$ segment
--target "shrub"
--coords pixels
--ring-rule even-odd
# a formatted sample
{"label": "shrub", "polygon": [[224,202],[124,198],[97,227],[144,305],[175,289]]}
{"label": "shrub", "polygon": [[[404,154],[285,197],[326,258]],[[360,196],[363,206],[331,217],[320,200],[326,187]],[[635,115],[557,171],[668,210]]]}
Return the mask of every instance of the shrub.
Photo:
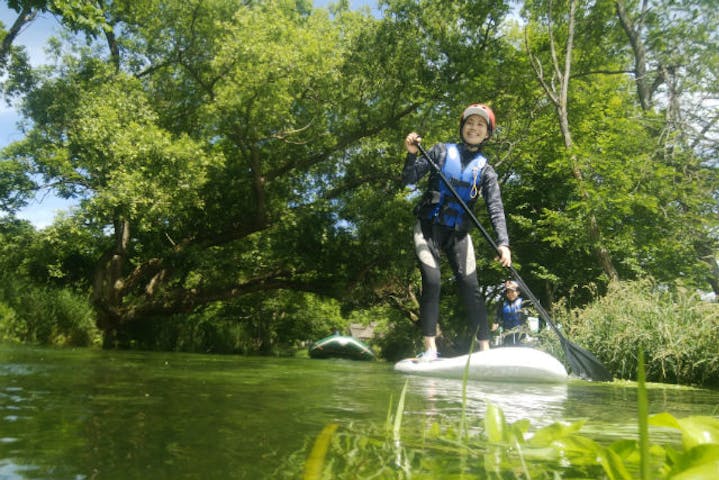
{"label": "shrub", "polygon": [[698,295],[680,287],[659,286],[648,280],[630,282],[618,282],[610,286],[607,294],[585,308],[573,310],[567,320],[571,337],[595,354],[619,378],[636,379],[638,349],[643,348],[646,355],[647,380],[651,381],[709,386],[719,386],[719,358],[716,354],[719,341],[719,304],[702,301]]}
{"label": "shrub", "polygon": [[72,346],[84,346],[99,345],[100,335],[94,323],[95,313],[86,298],[68,288],[50,288],[16,284],[6,284],[0,294],[4,299],[0,298],[0,341],[30,343],[45,345]]}
{"label": "shrub", "polygon": [[21,335],[22,333],[19,328],[21,325],[17,320],[17,316],[13,308],[8,305],[4,302],[0,300],[0,342],[4,342],[19,343],[21,340]]}

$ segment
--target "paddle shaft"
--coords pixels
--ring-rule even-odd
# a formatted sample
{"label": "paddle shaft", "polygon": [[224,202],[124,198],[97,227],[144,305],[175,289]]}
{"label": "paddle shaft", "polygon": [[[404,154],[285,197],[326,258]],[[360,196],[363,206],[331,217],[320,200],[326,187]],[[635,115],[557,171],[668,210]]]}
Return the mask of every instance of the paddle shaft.
{"label": "paddle shaft", "polygon": [[[591,363],[596,363],[598,372],[592,372],[592,369],[583,365],[578,367],[588,371],[578,373],[586,374],[589,370],[589,377],[593,376],[604,381],[609,374],[605,367],[589,352],[573,344],[568,340],[564,336],[536,297],[531,291],[514,267],[511,264],[508,268],[512,276],[535,307],[544,321],[548,324],[557,335],[568,357],[578,357],[581,353]],[[499,256],[501,254],[499,247],[476,217],[464,200],[460,196],[452,184],[443,173],[441,169],[431,158],[419,142],[414,143],[430,165],[437,173],[477,228],[478,228],[485,239]],[[577,359],[575,358],[571,363],[576,364]]]}

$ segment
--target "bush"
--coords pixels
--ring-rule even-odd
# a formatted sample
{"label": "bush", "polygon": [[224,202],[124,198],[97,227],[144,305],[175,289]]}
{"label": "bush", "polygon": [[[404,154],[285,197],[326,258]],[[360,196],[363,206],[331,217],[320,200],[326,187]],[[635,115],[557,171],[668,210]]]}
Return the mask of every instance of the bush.
{"label": "bush", "polygon": [[680,287],[659,286],[648,280],[631,282],[618,282],[610,286],[607,294],[585,308],[572,311],[567,321],[570,326],[569,333],[573,340],[590,350],[619,378],[636,379],[639,347],[643,348],[646,355],[647,380],[651,381],[708,386],[719,386],[719,358],[716,353],[719,342],[719,304],[702,301],[698,295]]}
{"label": "bush", "polygon": [[21,342],[20,322],[17,321],[17,316],[13,308],[0,300],[0,342],[6,342],[17,343]]}
{"label": "bush", "polygon": [[100,334],[94,323],[95,313],[86,298],[68,288],[47,288],[15,283],[13,284],[6,283],[0,294],[0,320],[0,341],[63,346],[85,346],[98,345],[100,341]]}

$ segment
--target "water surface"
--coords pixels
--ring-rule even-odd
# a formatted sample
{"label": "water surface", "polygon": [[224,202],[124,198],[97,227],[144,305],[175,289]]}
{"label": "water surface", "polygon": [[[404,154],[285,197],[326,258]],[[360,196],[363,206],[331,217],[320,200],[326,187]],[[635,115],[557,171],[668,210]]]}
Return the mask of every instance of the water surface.
{"label": "water surface", "polygon": [[[337,422],[345,428],[362,428],[363,424],[384,424],[390,406],[394,407],[406,379],[409,383],[403,426],[409,430],[420,430],[433,421],[457,425],[461,413],[462,381],[400,375],[388,363],[303,359],[85,350],[64,350],[0,346],[0,480],[31,479],[269,479],[282,459],[306,445],[328,422]],[[527,417],[535,427],[563,420],[587,419],[582,432],[599,440],[636,434],[636,387],[625,383],[602,384],[574,380],[565,385],[521,385],[473,382],[467,385],[467,413],[471,427],[480,430],[483,413],[489,401],[501,407],[510,422]],[[649,391],[650,413],[667,411],[678,417],[718,414],[719,391],[652,385]]]}

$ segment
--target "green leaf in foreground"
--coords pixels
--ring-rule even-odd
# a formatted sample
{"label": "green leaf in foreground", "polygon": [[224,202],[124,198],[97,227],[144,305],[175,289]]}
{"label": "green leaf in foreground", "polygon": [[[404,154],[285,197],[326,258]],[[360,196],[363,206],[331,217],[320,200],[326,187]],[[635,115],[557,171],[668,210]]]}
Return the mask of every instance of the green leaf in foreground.
{"label": "green leaf in foreground", "polygon": [[[468,436],[461,436],[454,426],[431,423],[423,433],[416,431],[416,426],[402,427],[402,432],[397,431],[405,407],[402,403],[396,411],[392,429],[368,426],[362,430],[356,425],[344,428],[331,424],[318,436],[308,456],[298,453],[285,460],[276,473],[276,478],[297,478],[297,472],[304,471],[304,478],[354,479],[359,478],[394,479],[509,478],[553,479],[566,478],[604,478],[622,480],[649,478],[653,480],[670,479],[713,480],[719,470],[719,444],[717,435],[719,423],[715,418],[698,416],[678,419],[667,413],[651,416],[648,423],[653,426],[676,429],[682,434],[682,445],[680,449],[650,443],[644,454],[636,438],[626,438],[604,445],[581,433],[584,421],[570,423],[559,422],[531,431],[531,423],[526,418],[513,423],[507,422],[501,408],[488,404],[483,430]],[[642,471],[641,464],[644,460],[648,467]]]}

